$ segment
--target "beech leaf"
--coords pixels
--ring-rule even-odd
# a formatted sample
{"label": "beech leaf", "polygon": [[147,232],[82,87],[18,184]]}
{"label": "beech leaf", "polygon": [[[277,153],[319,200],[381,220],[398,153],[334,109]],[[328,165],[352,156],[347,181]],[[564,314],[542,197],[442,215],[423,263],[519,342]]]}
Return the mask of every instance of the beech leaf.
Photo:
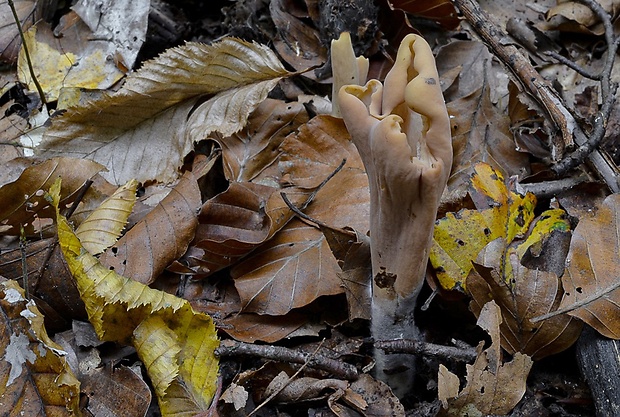
{"label": "beech leaf", "polygon": [[[472,297],[470,308],[477,317],[486,302],[493,300],[499,305],[503,319],[500,327],[502,347],[512,354],[519,352],[526,354],[536,360],[563,351],[572,345],[580,335],[582,326],[578,320],[565,315],[559,315],[548,319],[540,323],[533,323],[530,319],[557,309],[564,293],[559,277],[553,272],[541,270],[529,269],[522,265],[518,247],[507,247],[502,238],[492,242],[484,248],[467,279],[467,288]],[[541,228],[546,226],[544,222],[540,222],[536,225]],[[533,246],[531,238],[528,243]]]}
{"label": "beech leaf", "polygon": [[213,166],[215,159],[205,160],[193,168],[196,173],[188,170],[177,184],[163,200],[140,221],[135,225],[109,250],[100,257],[101,263],[112,268],[119,274],[129,276],[134,280],[149,285],[174,261],[180,258],[186,251],[195,234],[198,223],[197,214],[202,202],[198,179]]}
{"label": "beech leaf", "polygon": [[195,238],[192,244],[192,251],[186,255],[185,259],[190,267],[195,266],[200,268],[204,274],[209,275],[234,263],[271,237],[275,233],[274,224],[265,211],[265,206],[271,194],[276,190],[271,187],[247,182],[231,182],[228,189],[208,201],[203,205],[200,215]]}
{"label": "beech leaf", "polygon": [[[112,182],[123,183],[134,177],[141,182],[152,180],[170,182],[177,178],[177,169],[195,141],[203,139],[207,130],[218,130],[217,126],[211,124],[196,132],[197,138],[191,135],[193,122],[199,123],[204,111],[212,111],[223,117],[218,123],[228,119],[236,121],[224,128],[228,134],[242,128],[248,115],[264,98],[277,80],[290,74],[282,65],[272,51],[265,46],[232,38],[225,38],[212,45],[190,43],[168,50],[128,76],[122,88],[114,94],[106,94],[82,107],[72,108],[48,129],[38,150],[44,156],[65,155],[92,159],[106,165],[110,172],[105,177]],[[186,134],[187,118],[199,95],[223,93],[210,100],[214,100],[205,108],[196,110],[190,123],[190,134]],[[250,99],[245,95],[252,92]]]}
{"label": "beech leaf", "polygon": [[324,236],[320,231],[294,218],[276,235],[231,269],[231,273],[240,296],[244,311],[273,315],[284,315],[292,309],[307,305],[321,296],[339,294],[343,292],[338,274],[341,270],[332,254]]}
{"label": "beech leaf", "polygon": [[[57,212],[57,220],[59,244],[69,268],[75,279],[82,298],[85,303],[89,319],[100,339],[133,345],[146,367],[157,394],[160,408],[165,416],[178,416],[206,412],[209,408],[217,386],[218,361],[213,352],[219,344],[213,322],[209,316],[194,312],[188,301],[149,287],[118,274],[102,265],[95,257],[86,251],[64,217]],[[56,181],[50,191],[49,195],[57,209],[59,197],[60,182]]]}
{"label": "beech leaf", "polygon": [[574,231],[567,260],[567,267],[562,279],[566,294],[560,306],[560,310],[580,319],[594,328],[604,336],[615,339],[620,339],[620,320],[618,320],[618,305],[620,301],[620,273],[618,267],[618,261],[620,257],[620,194],[614,194],[607,197],[595,213],[590,217],[582,218]]}

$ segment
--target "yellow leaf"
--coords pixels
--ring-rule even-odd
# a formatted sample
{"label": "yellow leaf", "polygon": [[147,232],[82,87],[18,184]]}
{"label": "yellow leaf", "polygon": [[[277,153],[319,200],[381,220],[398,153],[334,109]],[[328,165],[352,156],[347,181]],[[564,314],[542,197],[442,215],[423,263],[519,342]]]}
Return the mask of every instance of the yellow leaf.
{"label": "yellow leaf", "polygon": [[[78,32],[72,32],[70,36],[55,36],[49,24],[38,21],[36,25],[29,29],[24,35],[36,77],[44,92],[47,100],[53,101],[58,99],[62,88],[71,87],[90,89],[106,89],[124,75],[116,66],[113,60],[107,59],[107,53],[102,44],[87,38],[90,31],[86,25],[81,22],[77,23],[73,29]],[[30,91],[37,91],[27,64],[23,47],[18,55],[18,78],[27,85]]]}
{"label": "yellow leaf", "polygon": [[109,197],[80,224],[75,233],[86,250],[94,255],[100,254],[116,242],[126,224],[127,220],[133,209],[136,199],[136,192],[138,184],[137,180],[131,180],[127,183],[118,189]]}
{"label": "yellow leaf", "polygon": [[79,415],[80,383],[69,368],[66,357],[67,353],[47,335],[43,322],[44,318],[34,303],[25,299],[24,292],[14,280],[0,281],[0,314],[3,330],[3,336],[0,340],[0,374],[3,382],[0,386],[1,411],[6,412],[11,411],[12,415],[49,415],[60,416]]}
{"label": "yellow leaf", "polygon": [[501,174],[488,165],[481,162],[474,167],[475,173],[471,180],[470,194],[478,210],[462,210],[457,213],[449,213],[435,224],[433,245],[430,254],[430,259],[442,287],[449,290],[464,290],[466,279],[479,252],[490,242],[501,237],[509,244],[517,237],[525,233],[533,219],[536,199],[530,192],[524,196],[508,189]]}
{"label": "yellow leaf", "polygon": [[[195,312],[187,301],[164,292],[150,288],[107,269],[91,254],[85,250],[65,218],[57,212],[58,234],[60,246],[68,266],[76,281],[90,319],[99,337],[103,340],[132,344],[146,367],[157,394],[163,416],[192,415],[207,411],[211,403],[216,388],[218,365],[214,352],[219,343],[213,322],[209,316]],[[60,184],[58,180],[50,190],[50,196],[57,208]]]}

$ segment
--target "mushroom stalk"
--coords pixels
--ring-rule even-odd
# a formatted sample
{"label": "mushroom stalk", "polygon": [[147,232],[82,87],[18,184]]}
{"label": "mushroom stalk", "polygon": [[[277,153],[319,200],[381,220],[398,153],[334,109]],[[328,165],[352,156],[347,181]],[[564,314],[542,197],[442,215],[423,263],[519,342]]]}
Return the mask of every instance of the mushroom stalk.
{"label": "mushroom stalk", "polygon": [[[344,121],[364,164],[369,180],[371,220],[370,227],[372,270],[372,318],[371,331],[375,340],[403,339],[419,339],[420,335],[414,321],[416,299],[423,284],[438,206],[449,176],[452,160],[450,124],[432,51],[424,39],[416,35],[408,35],[402,41],[393,67],[388,74],[383,85],[378,80],[370,80],[365,86],[347,85],[340,89],[337,100]],[[375,373],[378,378],[387,382],[398,396],[402,397],[410,391],[413,382],[414,358],[408,355],[387,355],[377,350]]]}

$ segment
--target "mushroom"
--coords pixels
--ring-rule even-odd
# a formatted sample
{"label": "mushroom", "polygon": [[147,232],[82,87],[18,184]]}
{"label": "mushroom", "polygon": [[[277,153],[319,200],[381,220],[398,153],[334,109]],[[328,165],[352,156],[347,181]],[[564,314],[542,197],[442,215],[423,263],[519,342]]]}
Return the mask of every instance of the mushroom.
{"label": "mushroom", "polygon": [[[365,86],[347,85],[340,88],[337,99],[344,122],[360,154],[368,176],[370,195],[370,229],[372,272],[372,307],[371,332],[374,340],[407,339],[420,339],[420,333],[414,322],[414,312],[417,297],[424,281],[438,206],[449,176],[452,160],[452,151],[450,122],[441,90],[434,58],[427,42],[419,35],[408,35],[402,41],[393,67],[386,77],[383,85],[377,80],[369,80]],[[412,388],[415,359],[408,355],[387,355],[378,350],[375,354],[375,375],[389,384],[395,393],[401,398]]]}

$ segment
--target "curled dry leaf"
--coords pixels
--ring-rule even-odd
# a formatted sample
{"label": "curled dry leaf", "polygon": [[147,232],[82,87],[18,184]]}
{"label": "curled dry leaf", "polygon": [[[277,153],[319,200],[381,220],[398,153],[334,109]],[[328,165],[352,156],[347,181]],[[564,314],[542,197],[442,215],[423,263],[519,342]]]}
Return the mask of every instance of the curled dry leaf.
{"label": "curled dry leaf", "polygon": [[118,189],[108,198],[80,224],[76,230],[76,234],[85,248],[93,255],[98,255],[114,244],[117,240],[126,224],[128,218],[131,213],[136,200],[137,181],[132,180],[127,183]]}
{"label": "curled dry leaf", "polygon": [[274,188],[248,182],[231,182],[228,189],[222,193],[207,201],[202,207],[191,252],[185,259],[190,267],[197,267],[200,271],[199,275],[211,274],[234,263],[271,237],[275,232],[271,219],[265,212],[266,203],[272,193],[276,191]]}
{"label": "curled dry leaf", "polygon": [[[228,100],[217,97],[218,104],[211,104],[213,110],[231,107],[223,112],[226,118],[236,114],[231,120],[241,121],[233,130],[241,129],[248,115],[266,95],[277,79],[290,75],[272,51],[265,46],[232,38],[226,38],[212,45],[193,43],[170,49],[128,76],[123,86],[119,91],[70,110],[62,117],[54,120],[39,148],[41,154],[47,156],[70,154],[74,156],[87,157],[104,164],[110,171],[106,176],[111,182],[122,183],[134,178],[142,182],[153,180],[169,183],[178,177],[178,168],[193,146],[193,141],[204,139],[204,131],[196,131],[197,138],[186,133],[187,118],[198,96],[228,91]],[[246,102],[248,98],[234,92],[249,88],[254,100]],[[197,109],[193,120],[198,121],[203,112]],[[219,130],[211,124],[202,129]]]}
{"label": "curled dry leaf", "polygon": [[[139,282],[150,284],[174,261],[180,258],[186,251],[194,235],[198,223],[197,214],[202,202],[200,190],[197,181],[199,176],[188,170],[179,182],[161,202],[118,241],[116,245],[106,251],[100,258],[101,263],[114,269],[117,273],[128,276]],[[207,163],[212,166],[214,159]]]}
{"label": "curled dry leaf", "polygon": [[43,317],[34,303],[25,299],[24,292],[15,281],[3,280],[0,284],[0,313],[3,332],[0,342],[0,377],[3,382],[0,386],[0,395],[3,413],[10,411],[15,414],[32,416],[43,415],[66,416],[79,415],[80,382],[75,377],[68,365],[65,351],[49,338],[43,324]]}
{"label": "curled dry leaf", "polygon": [[89,179],[104,169],[102,165],[88,160],[68,158],[54,158],[26,168],[16,181],[3,185],[0,189],[0,201],[4,202],[0,206],[0,226],[4,234],[19,235],[21,226],[27,236],[39,236],[44,226],[49,226],[51,221],[46,223],[39,220],[55,218],[53,209],[45,199],[44,194],[56,179],[63,177],[63,183],[60,191],[61,199],[60,203],[63,207],[73,202],[79,188]]}
{"label": "curled dry leaf", "polygon": [[478,349],[479,353],[473,365],[466,365],[467,371],[467,384],[459,393],[459,381],[453,374],[441,365],[438,379],[439,391],[443,396],[439,398],[444,406],[438,415],[443,416],[482,415],[504,415],[509,413],[520,400],[525,392],[527,377],[533,361],[526,355],[517,352],[510,362],[503,362],[501,356],[499,325],[502,321],[499,307],[492,300],[483,307],[478,320],[478,325],[488,332],[492,340],[491,346],[482,352],[482,341]]}
{"label": "curled dry leaf", "polygon": [[620,340],[620,320],[618,320],[618,305],[620,301],[620,278],[618,264],[620,257],[620,194],[613,194],[608,197],[593,215],[581,219],[574,232],[569,251],[566,270],[562,280],[566,294],[559,308],[572,316],[580,319],[594,328],[604,336]]}

